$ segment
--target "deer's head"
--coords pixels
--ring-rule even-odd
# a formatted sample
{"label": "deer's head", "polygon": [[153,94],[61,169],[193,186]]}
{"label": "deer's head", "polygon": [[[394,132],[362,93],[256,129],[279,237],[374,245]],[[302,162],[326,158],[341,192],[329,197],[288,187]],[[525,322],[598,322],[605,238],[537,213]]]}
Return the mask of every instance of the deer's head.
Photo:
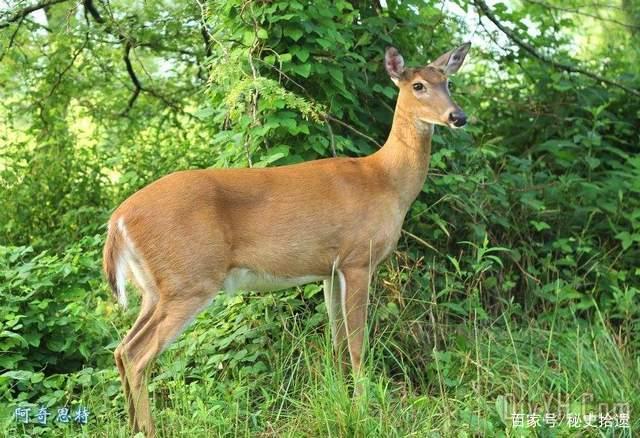
{"label": "deer's head", "polygon": [[460,107],[452,100],[449,89],[449,76],[457,72],[461,66],[470,48],[470,43],[466,43],[442,55],[432,62],[422,67],[416,68],[405,68],[404,60],[396,48],[391,47],[386,50],[385,57],[385,67],[392,80],[399,88],[398,107],[402,109],[406,116],[413,118],[416,123],[423,122],[448,126],[454,128],[463,127],[466,123],[467,117]]}

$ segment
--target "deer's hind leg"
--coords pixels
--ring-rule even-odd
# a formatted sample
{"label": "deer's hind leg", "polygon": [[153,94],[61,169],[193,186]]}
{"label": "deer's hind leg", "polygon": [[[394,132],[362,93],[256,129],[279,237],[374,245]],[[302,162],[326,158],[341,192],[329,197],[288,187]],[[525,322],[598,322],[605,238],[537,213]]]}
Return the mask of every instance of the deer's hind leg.
{"label": "deer's hind leg", "polygon": [[150,410],[147,386],[148,372],[152,363],[184,330],[195,317],[211,302],[217,290],[210,290],[185,290],[180,294],[162,294],[145,323],[141,324],[136,332],[131,334],[119,347],[121,358],[129,388],[129,405],[132,424],[135,432],[141,431],[151,437],[156,433]]}
{"label": "deer's hind leg", "polygon": [[119,373],[125,397],[125,401],[128,406],[129,422],[131,427],[135,427],[134,418],[135,410],[131,396],[131,390],[128,378],[127,378],[123,352],[124,347],[129,339],[131,339],[150,319],[155,309],[155,303],[145,303],[144,297],[141,310],[135,322],[132,327],[115,350],[114,353],[115,362]]}
{"label": "deer's hind leg", "polygon": [[[131,269],[132,278],[135,282],[137,287],[141,293],[142,298],[140,311],[136,320],[121,342],[114,351],[114,358],[120,377],[128,409],[129,419],[129,423],[132,428],[135,428],[135,407],[132,400],[130,383],[127,377],[125,365],[125,357],[123,353],[124,346],[145,326],[154,313],[158,300],[159,295],[156,287],[154,283],[144,271],[141,264],[133,254],[128,252],[124,255],[127,265],[126,269]],[[120,269],[125,269],[123,265]]]}

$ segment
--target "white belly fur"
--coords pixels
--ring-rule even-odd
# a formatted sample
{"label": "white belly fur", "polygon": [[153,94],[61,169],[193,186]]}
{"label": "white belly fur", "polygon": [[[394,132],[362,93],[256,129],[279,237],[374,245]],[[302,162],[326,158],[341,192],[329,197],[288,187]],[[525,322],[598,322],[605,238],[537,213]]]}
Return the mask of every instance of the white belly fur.
{"label": "white belly fur", "polygon": [[327,279],[329,277],[319,276],[285,277],[279,277],[266,273],[255,272],[245,268],[233,268],[227,275],[224,280],[222,289],[226,292],[233,292],[238,290],[249,291],[257,291],[262,292],[275,291],[319,281]]}

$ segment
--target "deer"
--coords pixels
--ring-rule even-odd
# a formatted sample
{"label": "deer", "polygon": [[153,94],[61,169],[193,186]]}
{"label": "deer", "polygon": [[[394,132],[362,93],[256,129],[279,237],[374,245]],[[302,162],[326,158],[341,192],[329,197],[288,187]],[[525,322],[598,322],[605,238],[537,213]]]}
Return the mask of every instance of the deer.
{"label": "deer", "polygon": [[353,375],[360,376],[371,279],[377,268],[395,249],[400,237],[404,218],[426,181],[431,151],[431,141],[435,124],[458,129],[466,124],[467,116],[452,99],[448,87],[448,77],[460,70],[471,44],[465,43],[420,68],[408,68],[397,48],[389,47],[385,52],[384,63],[387,73],[399,90],[390,134],[382,147],[370,155],[356,158],[336,157],[271,168],[202,169],[175,172],[159,179],[131,195],[111,214],[103,255],[103,270],[114,296],[122,307],[127,307],[126,281],[131,279],[142,297],[137,319],[113,353],[123,388],[131,427],[135,431],[154,437],[155,429],[149,404],[146,372],[154,361],[212,301],[219,291],[274,291],[314,282],[322,282],[332,341],[335,349],[347,353]]}

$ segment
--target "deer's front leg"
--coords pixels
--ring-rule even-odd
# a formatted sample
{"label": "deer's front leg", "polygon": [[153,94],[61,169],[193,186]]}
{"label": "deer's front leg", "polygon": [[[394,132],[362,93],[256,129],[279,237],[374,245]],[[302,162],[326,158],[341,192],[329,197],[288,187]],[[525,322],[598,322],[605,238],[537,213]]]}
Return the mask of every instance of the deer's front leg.
{"label": "deer's front leg", "polygon": [[[342,296],[342,309],[345,325],[348,346],[354,377],[358,378],[360,374],[363,344],[366,327],[368,300],[368,290],[370,277],[368,268],[353,268],[342,270],[341,274],[344,278]],[[356,393],[359,392],[359,386],[356,382]]]}
{"label": "deer's front leg", "polygon": [[342,295],[343,295],[341,283],[344,283],[344,276],[340,274],[336,271],[330,279],[324,281],[324,290],[325,302],[331,327],[332,339],[333,347],[338,359],[338,362],[344,372],[348,372],[350,367],[350,363],[347,345],[347,339],[342,309]]}

